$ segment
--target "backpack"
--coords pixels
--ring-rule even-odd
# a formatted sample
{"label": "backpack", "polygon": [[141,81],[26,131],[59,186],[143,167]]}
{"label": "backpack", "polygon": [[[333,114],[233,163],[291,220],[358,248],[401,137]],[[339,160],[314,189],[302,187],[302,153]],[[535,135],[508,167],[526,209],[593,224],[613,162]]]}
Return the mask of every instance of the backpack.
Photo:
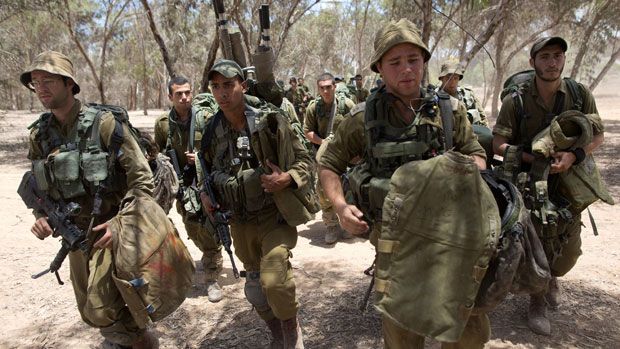
{"label": "backpack", "polygon": [[140,142],[141,134],[140,130],[133,126],[130,122],[127,110],[120,106],[92,103],[85,103],[86,108],[85,113],[95,113],[97,118],[100,118],[104,113],[109,112],[114,115],[115,121],[115,127],[111,139],[110,147],[113,151],[111,152],[112,156],[117,156],[121,145],[123,142],[124,130],[121,124],[126,124],[128,127],[132,136],[145,155],[147,152],[143,144]]}
{"label": "backpack", "polygon": [[219,107],[214,97],[211,93],[202,93],[193,97],[192,102],[192,106],[195,110],[197,116],[202,116],[196,118],[196,126],[198,130],[203,131],[206,123],[206,120],[212,116],[218,111]]}
{"label": "backpack", "polygon": [[136,191],[121,202],[118,214],[109,221],[110,229],[115,232],[113,236],[112,251],[115,266],[112,278],[138,327],[147,328],[152,322],[161,320],[179,307],[186,297],[187,292],[191,289],[193,274],[195,270],[194,262],[187,248],[180,238],[174,225],[156,201],[149,195]]}

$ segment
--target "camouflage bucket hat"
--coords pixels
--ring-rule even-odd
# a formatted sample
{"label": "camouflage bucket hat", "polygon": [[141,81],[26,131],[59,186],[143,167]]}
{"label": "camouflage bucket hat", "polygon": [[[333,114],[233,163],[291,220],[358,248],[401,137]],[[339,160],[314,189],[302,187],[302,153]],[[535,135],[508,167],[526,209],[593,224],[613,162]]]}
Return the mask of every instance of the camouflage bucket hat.
{"label": "camouflage bucket hat", "polygon": [[566,42],[563,38],[559,37],[544,37],[537,40],[532,46],[530,53],[530,58],[534,58],[537,52],[547,46],[557,44],[562,48],[563,52],[567,51],[568,46]]}
{"label": "camouflage bucket hat", "polygon": [[20,76],[20,80],[24,86],[30,89],[29,84],[32,80],[31,73],[36,70],[44,71],[49,73],[63,76],[72,79],[74,83],[72,91],[74,95],[80,93],[80,88],[74,76],[73,64],[69,58],[63,54],[55,51],[46,51],[36,56],[31,64]]}
{"label": "camouflage bucket hat", "polygon": [[464,73],[464,69],[460,63],[455,61],[449,61],[442,64],[440,73],[439,78],[440,79],[445,76],[450,74],[454,74],[458,75],[461,79],[463,79]]}
{"label": "camouflage bucket hat", "polygon": [[376,65],[387,51],[396,45],[403,43],[410,43],[419,47],[422,49],[424,56],[424,62],[427,62],[432,55],[422,40],[418,29],[413,23],[406,19],[402,19],[397,22],[391,21],[385,26],[377,32],[374,42],[374,47],[375,51],[370,66],[371,70],[378,73]]}
{"label": "camouflage bucket hat", "polygon": [[208,74],[208,80],[212,80],[214,73],[218,73],[222,75],[227,78],[232,78],[238,75],[242,80],[245,80],[241,67],[234,61],[228,60],[223,59],[215,63],[211,69]]}

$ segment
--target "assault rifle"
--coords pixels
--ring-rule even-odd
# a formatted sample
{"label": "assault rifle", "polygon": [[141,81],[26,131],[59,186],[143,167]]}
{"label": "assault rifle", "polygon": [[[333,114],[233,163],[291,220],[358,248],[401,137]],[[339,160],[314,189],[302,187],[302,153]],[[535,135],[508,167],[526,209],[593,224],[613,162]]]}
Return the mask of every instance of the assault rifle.
{"label": "assault rifle", "polygon": [[204,177],[201,190],[207,194],[214,211],[206,218],[212,221],[211,222],[215,228],[216,237],[223,246],[230,258],[234,277],[239,279],[239,272],[235,264],[234,257],[231,249],[232,241],[229,228],[229,220],[231,216],[231,212],[227,211],[222,211],[217,203],[214,192],[211,186],[211,176],[208,172],[208,168],[202,152],[198,152],[197,155]]}
{"label": "assault rifle", "polygon": [[191,185],[193,181],[196,176],[196,167],[187,163],[182,170],[180,166],[176,150],[174,149],[166,149],[166,154],[170,159],[179,182],[179,189],[177,193],[177,199],[181,201],[184,195],[185,188]]}
{"label": "assault rifle", "polygon": [[33,280],[38,278],[49,272],[55,274],[60,285],[64,284],[60,278],[58,271],[69,252],[79,250],[87,254],[89,253],[88,241],[86,237],[86,233],[79,228],[72,222],[72,218],[79,214],[80,208],[78,204],[74,203],[65,204],[61,201],[54,200],[38,187],[35,176],[31,171],[27,171],[24,175],[18,189],[18,193],[28,208],[45,213],[49,224],[53,230],[53,237],[61,236],[61,248],[52,262],[51,261],[50,267],[39,273],[32,275]]}

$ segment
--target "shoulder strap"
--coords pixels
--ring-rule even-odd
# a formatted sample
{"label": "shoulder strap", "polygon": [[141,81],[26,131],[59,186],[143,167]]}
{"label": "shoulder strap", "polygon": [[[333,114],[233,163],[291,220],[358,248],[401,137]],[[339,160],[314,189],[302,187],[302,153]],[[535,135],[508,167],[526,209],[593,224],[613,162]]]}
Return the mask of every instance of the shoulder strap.
{"label": "shoulder strap", "polygon": [[443,127],[445,139],[446,150],[452,149],[453,145],[453,132],[454,126],[453,122],[454,116],[451,103],[449,94],[442,92],[438,92],[437,95],[439,98],[438,104],[440,109],[440,111]]}
{"label": "shoulder strap", "polygon": [[190,153],[193,152],[195,137],[196,117],[196,113],[195,108],[192,107],[191,110],[190,124],[190,128],[188,138],[188,147],[187,149]]}
{"label": "shoulder strap", "polygon": [[583,98],[581,93],[580,92],[579,87],[579,83],[574,80],[570,78],[564,78],[564,80],[571,96],[573,102],[573,106],[572,109],[580,111],[582,111],[583,105]]}
{"label": "shoulder strap", "polygon": [[173,124],[176,129],[176,123],[174,123],[170,122],[171,118],[171,114],[175,112],[173,107],[169,112],[167,120],[168,126],[168,132],[166,144],[166,149],[170,149],[172,148],[173,130]]}
{"label": "shoulder strap", "polygon": [[216,128],[221,121],[222,113],[218,112],[207,122],[201,142],[201,153],[205,153],[211,142],[215,133]]}

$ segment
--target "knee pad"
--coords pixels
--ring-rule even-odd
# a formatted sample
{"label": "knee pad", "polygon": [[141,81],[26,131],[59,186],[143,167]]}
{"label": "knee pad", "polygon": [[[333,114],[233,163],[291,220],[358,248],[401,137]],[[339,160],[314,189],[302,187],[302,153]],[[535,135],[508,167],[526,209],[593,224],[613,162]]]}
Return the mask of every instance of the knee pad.
{"label": "knee pad", "polygon": [[255,307],[258,312],[263,312],[268,311],[270,307],[263,291],[259,280],[260,278],[260,272],[254,271],[248,271],[246,275],[246,280],[244,288],[245,295],[247,300]]}
{"label": "knee pad", "polygon": [[261,271],[260,276],[261,285],[266,289],[270,289],[281,285],[286,282],[288,275],[288,271],[290,268],[289,257],[291,256],[291,252],[285,246],[281,245],[274,248],[263,257],[260,263],[260,267]]}

